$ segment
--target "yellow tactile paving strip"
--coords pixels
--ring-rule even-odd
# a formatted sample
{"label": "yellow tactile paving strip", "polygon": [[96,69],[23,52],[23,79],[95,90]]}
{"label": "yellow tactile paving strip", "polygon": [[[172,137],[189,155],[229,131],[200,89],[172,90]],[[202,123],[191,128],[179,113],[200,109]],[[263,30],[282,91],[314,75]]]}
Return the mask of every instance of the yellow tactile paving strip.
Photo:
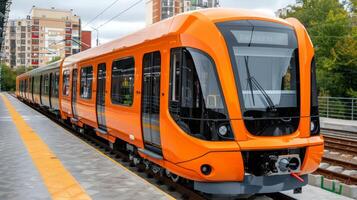
{"label": "yellow tactile paving strip", "polygon": [[2,94],[0,94],[5,104],[22,139],[26,147],[48,190],[53,200],[62,200],[73,199],[84,200],[91,199],[77,181],[56,157],[56,156],[50,149],[27,123],[17,111],[7,98],[7,97]]}

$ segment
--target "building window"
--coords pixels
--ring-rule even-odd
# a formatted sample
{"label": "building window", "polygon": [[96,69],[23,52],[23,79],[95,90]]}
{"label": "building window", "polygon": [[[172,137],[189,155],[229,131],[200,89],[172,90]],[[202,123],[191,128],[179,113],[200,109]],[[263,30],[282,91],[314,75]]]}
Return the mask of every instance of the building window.
{"label": "building window", "polygon": [[129,106],[131,106],[133,102],[134,80],[134,69],[135,65],[134,58],[125,58],[127,59],[118,60],[113,62],[112,67],[112,71],[111,92],[111,99],[112,103],[117,104]]}
{"label": "building window", "polygon": [[70,75],[69,70],[65,70],[63,73],[63,94],[64,96],[68,96],[69,94],[70,79]]}
{"label": "building window", "polygon": [[91,99],[92,93],[92,89],[93,71],[93,67],[91,66],[87,67],[85,67],[81,68],[80,86],[80,97],[84,99]]}

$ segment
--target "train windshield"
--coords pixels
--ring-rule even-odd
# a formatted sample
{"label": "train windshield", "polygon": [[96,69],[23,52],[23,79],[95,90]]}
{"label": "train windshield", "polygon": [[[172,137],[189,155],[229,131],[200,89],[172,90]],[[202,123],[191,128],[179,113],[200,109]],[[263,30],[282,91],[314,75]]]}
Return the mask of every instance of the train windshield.
{"label": "train windshield", "polygon": [[298,108],[298,50],[296,38],[293,29],[288,27],[273,23],[257,21],[238,21],[227,23],[221,26],[227,42],[230,53],[241,98],[242,109],[245,111],[257,110],[255,111],[278,111],[279,109]]}
{"label": "train windshield", "polygon": [[[243,118],[247,120],[251,119],[284,118],[288,117],[289,122],[292,122],[291,118],[298,118],[300,113],[299,104],[299,79],[298,48],[297,41],[294,30],[290,27],[275,23],[255,20],[244,20],[242,21],[235,21],[220,23],[218,26],[225,38],[231,58],[231,62],[233,67],[240,100],[241,108],[243,112]],[[263,130],[256,130],[252,132],[266,132]],[[247,126],[257,127],[254,123]],[[298,122],[296,120],[293,126],[295,127]],[[291,130],[282,132],[291,132]],[[268,124],[260,123],[269,126]]]}

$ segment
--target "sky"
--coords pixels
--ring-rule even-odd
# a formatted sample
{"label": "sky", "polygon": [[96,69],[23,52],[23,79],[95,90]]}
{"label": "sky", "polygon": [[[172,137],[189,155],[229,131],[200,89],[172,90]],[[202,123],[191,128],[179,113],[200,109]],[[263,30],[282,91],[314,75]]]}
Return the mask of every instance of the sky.
{"label": "sky", "polygon": [[[96,31],[93,31],[93,27],[95,28],[101,25],[122,11],[126,9],[136,2],[138,0],[119,0],[114,5],[95,20],[89,24],[87,23],[101,12],[105,8],[114,2],[116,0],[13,0],[11,5],[10,18],[13,19],[25,18],[30,12],[33,5],[40,8],[49,8],[54,7],[58,9],[73,9],[74,14],[76,14],[81,17],[83,30],[92,30],[92,46],[95,46]],[[146,0],[144,0],[114,20],[101,27],[99,30],[99,40],[101,44],[134,32],[143,28],[146,26],[145,19],[146,13],[145,4]],[[224,7],[254,9],[268,14],[273,15],[276,10],[291,4],[295,3],[295,0],[220,0],[220,6]]]}

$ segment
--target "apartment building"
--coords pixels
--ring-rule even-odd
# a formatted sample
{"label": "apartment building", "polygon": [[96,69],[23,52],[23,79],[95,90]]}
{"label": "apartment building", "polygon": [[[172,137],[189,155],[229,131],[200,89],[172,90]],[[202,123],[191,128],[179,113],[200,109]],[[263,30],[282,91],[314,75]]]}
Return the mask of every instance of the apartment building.
{"label": "apartment building", "polygon": [[173,16],[180,13],[199,9],[215,7],[219,7],[219,1],[217,0],[147,0],[146,3],[146,21],[147,25],[154,23]]}
{"label": "apartment building", "polygon": [[52,9],[46,9],[33,7],[31,11],[32,28],[31,32],[32,44],[32,60],[31,64],[35,67],[40,67],[45,65],[49,62],[54,58],[59,56],[63,58],[79,52],[81,47],[80,42],[81,41],[80,36],[80,17],[74,14],[72,10],[63,10],[51,8]]}
{"label": "apartment building", "polygon": [[10,0],[2,0],[0,4],[0,61],[1,63],[4,57],[4,47],[5,33],[6,35],[5,31],[8,21],[9,11],[10,13],[10,8],[12,1]]}
{"label": "apartment building", "polygon": [[219,7],[219,1],[217,0],[183,0],[183,11],[186,12],[199,9],[210,8],[215,7]]}
{"label": "apartment building", "polygon": [[34,68],[44,66],[53,59],[57,57],[63,58],[81,51],[82,43],[81,34],[80,17],[75,15],[72,10],[62,10],[53,8],[47,9],[33,7],[31,10],[31,14],[24,19],[9,20],[6,30],[4,48],[5,62],[12,67],[24,66],[33,66]]}
{"label": "apartment building", "polygon": [[4,49],[3,47],[4,55],[4,61],[12,67],[24,65],[27,66],[31,65],[31,45],[32,47],[31,40],[31,21],[28,17],[27,19],[9,20],[7,26],[5,34]]}

